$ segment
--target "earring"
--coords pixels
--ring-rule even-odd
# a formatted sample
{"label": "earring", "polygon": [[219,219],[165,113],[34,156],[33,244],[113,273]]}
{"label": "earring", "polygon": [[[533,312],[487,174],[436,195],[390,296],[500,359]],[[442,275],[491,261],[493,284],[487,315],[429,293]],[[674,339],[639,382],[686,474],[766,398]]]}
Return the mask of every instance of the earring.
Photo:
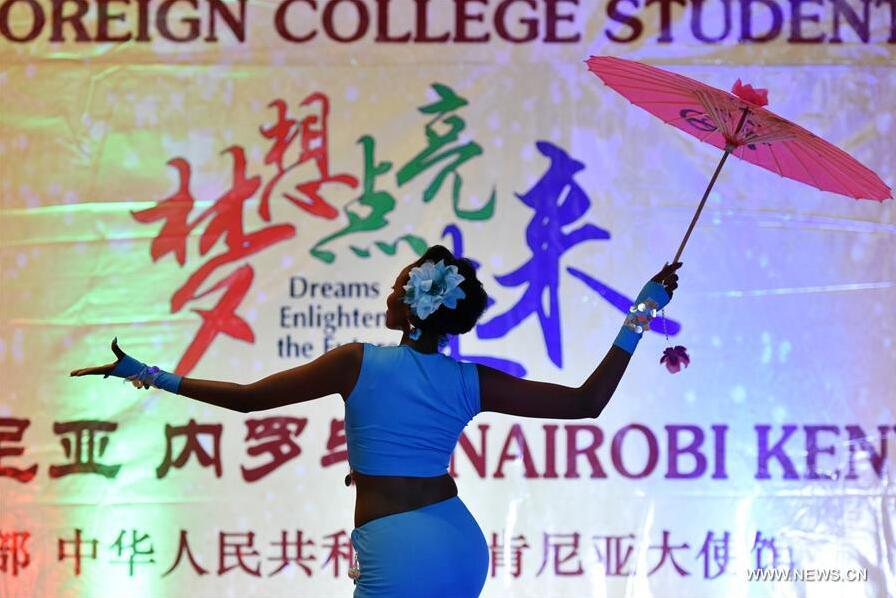
{"label": "earring", "polygon": [[422,332],[421,329],[416,327],[411,321],[408,317],[406,321],[408,326],[408,337],[412,340],[417,341],[420,337]]}

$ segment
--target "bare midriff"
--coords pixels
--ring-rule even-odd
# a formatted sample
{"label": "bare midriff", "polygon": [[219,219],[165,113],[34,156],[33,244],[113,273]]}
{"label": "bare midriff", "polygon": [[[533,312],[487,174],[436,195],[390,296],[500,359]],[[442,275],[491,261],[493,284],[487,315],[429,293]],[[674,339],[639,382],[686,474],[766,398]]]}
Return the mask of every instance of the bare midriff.
{"label": "bare midriff", "polygon": [[430,504],[451,498],[458,494],[456,485],[449,473],[436,477],[375,476],[352,471],[351,474],[357,490],[354,518],[354,524],[356,528],[368,522],[384,516],[418,509]]}

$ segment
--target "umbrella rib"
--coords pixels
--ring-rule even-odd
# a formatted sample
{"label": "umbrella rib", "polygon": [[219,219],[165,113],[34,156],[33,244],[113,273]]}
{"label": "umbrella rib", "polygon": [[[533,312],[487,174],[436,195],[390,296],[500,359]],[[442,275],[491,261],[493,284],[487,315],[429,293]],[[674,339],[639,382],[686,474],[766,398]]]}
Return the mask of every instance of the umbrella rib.
{"label": "umbrella rib", "polygon": [[[869,184],[878,185],[882,182],[876,174],[850,155],[831,143],[821,140],[817,136],[806,145],[833,162],[835,162],[848,169],[850,174],[862,179]],[[820,140],[820,144],[816,140]]]}
{"label": "umbrella rib", "polygon": [[[790,153],[797,161],[800,165],[810,176],[815,183],[816,187],[822,190],[833,191],[832,189],[826,189],[818,184],[814,176],[806,167],[805,165],[798,155],[788,144],[782,143],[781,145],[787,148]],[[855,194],[848,183],[836,175],[839,174],[835,168],[828,169],[828,171],[832,178],[846,190],[849,196],[855,197]],[[843,193],[838,191],[835,191],[836,192]]]}
{"label": "umbrella rib", "polygon": [[[833,176],[834,173],[844,175],[851,183],[854,177],[859,180],[861,185],[860,189],[867,189],[868,193],[875,193],[874,188],[880,189],[882,181],[870,179],[867,174],[855,168],[856,163],[864,169],[865,167],[847,154],[845,159],[837,153],[828,150],[828,146],[836,147],[826,143],[820,147],[810,146],[814,150],[827,159],[830,166],[829,170]],[[861,190],[859,193],[853,193],[854,197],[862,194]],[[842,183],[843,179],[839,177],[834,177]]]}
{"label": "umbrella rib", "polygon": [[849,194],[853,197],[860,198],[864,192],[862,189],[869,183],[860,181],[858,187],[859,191],[854,191],[852,186],[855,182],[852,177],[855,173],[845,170],[844,165],[833,160],[829,162],[830,167],[826,170],[833,178],[845,186],[849,190]]}
{"label": "umbrella rib", "polygon": [[783,177],[784,176],[783,171],[775,153],[773,144],[769,144],[769,152],[772,158],[777,169],[777,174]]}
{"label": "umbrella rib", "polygon": [[[845,170],[846,164],[835,159],[831,159],[829,155],[828,158],[830,166],[827,170],[831,177],[850,190],[850,194],[854,193],[848,184],[853,182],[852,177],[857,175],[858,173]],[[867,184],[867,181],[862,181],[866,184]],[[842,175],[843,178],[837,175]],[[847,181],[845,184],[843,180]]]}
{"label": "umbrella rib", "polygon": [[622,68],[615,68],[613,73],[606,73],[609,75],[624,73],[637,76],[641,78],[663,83],[681,85],[689,88],[700,87],[698,88],[719,90],[696,80],[671,71],[658,71],[658,69],[649,65],[637,65],[637,68],[632,68],[624,64]]}
{"label": "umbrella rib", "polygon": [[[790,145],[785,142],[780,145],[786,148],[809,176],[813,182],[815,187],[822,190],[826,190],[818,181],[812,172],[806,165],[799,155],[797,151],[790,147]],[[847,185],[846,188],[851,194],[851,190]],[[842,181],[837,181],[842,184]]]}
{"label": "umbrella rib", "polygon": [[633,103],[640,104],[676,104],[680,105],[683,103],[682,100],[639,100]]}
{"label": "umbrella rib", "polygon": [[632,84],[631,82],[623,81],[608,83],[605,79],[604,83],[613,88],[617,88],[626,87],[624,88],[653,93],[657,93],[659,91],[662,93],[671,93],[684,95],[693,98],[693,90],[685,88],[679,88],[666,85],[664,90],[657,90],[657,88],[644,87]]}
{"label": "umbrella rib", "polygon": [[730,124],[726,118],[724,118],[720,111],[720,107],[713,102],[711,97],[707,97],[709,94],[695,93],[696,96],[700,102],[707,114],[713,121],[720,132],[727,141],[730,130]]}
{"label": "umbrella rib", "polygon": [[[697,90],[705,91],[712,90],[717,92],[721,91],[701,84],[696,85],[685,77],[680,80],[676,79],[658,78],[645,73],[637,73],[638,83],[652,83],[665,89],[673,90],[680,93],[692,93]],[[632,81],[624,77],[618,73],[612,73],[601,76],[605,83],[612,85],[606,81],[611,78],[620,82],[616,85],[627,85],[631,86]],[[656,87],[642,88],[639,88],[645,91],[657,91]]]}

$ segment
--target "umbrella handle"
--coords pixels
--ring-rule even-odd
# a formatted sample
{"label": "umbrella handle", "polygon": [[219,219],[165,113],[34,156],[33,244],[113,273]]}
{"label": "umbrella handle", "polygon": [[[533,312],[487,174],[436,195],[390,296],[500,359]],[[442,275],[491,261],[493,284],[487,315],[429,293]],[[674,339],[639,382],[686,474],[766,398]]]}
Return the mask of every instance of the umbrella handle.
{"label": "umbrella handle", "polygon": [[[700,215],[707,198],[728,156],[734,148],[729,142],[722,157],[718,164],[712,177],[701,199],[700,203],[674,258],[671,263],[678,262],[683,250]],[[749,108],[744,108],[739,122],[734,133],[733,137],[739,133],[745,122]]]}

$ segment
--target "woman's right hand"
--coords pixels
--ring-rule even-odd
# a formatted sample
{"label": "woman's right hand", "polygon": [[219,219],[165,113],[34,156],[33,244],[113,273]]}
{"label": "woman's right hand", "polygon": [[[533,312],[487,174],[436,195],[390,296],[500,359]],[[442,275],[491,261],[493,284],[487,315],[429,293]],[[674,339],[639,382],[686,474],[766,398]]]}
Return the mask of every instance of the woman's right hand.
{"label": "woman's right hand", "polygon": [[125,353],[118,346],[117,337],[112,340],[111,348],[117,358],[115,362],[103,365],[73,370],[70,374],[70,376],[97,375],[109,376],[121,359],[125,357]]}
{"label": "woman's right hand", "polygon": [[679,261],[672,264],[667,264],[650,280],[661,284],[671,300],[674,291],[677,287],[678,276],[675,271],[684,263]]}

